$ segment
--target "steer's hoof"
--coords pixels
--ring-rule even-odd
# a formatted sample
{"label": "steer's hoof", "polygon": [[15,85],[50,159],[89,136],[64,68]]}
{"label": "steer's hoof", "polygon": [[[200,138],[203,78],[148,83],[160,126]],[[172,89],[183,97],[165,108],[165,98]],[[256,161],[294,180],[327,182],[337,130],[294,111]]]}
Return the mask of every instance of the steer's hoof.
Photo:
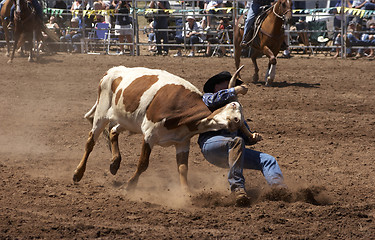
{"label": "steer's hoof", "polygon": [[73,176],[73,180],[74,182],[78,182],[82,179],[83,175],[84,174],[75,173]]}
{"label": "steer's hoof", "polygon": [[131,192],[135,190],[137,185],[137,182],[133,180],[129,180],[127,184],[126,191]]}
{"label": "steer's hoof", "polygon": [[120,166],[121,160],[117,160],[113,161],[110,165],[110,171],[112,175],[116,175],[117,172]]}

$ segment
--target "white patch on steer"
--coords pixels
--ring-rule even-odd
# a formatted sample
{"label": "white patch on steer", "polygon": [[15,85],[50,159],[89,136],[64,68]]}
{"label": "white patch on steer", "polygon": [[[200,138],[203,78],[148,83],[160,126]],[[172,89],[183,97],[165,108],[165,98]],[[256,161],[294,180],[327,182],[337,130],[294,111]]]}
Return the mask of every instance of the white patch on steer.
{"label": "white patch on steer", "polygon": [[243,122],[242,108],[240,104],[237,102],[232,102],[228,104],[227,104],[222,111],[215,115],[211,121],[206,121],[206,125],[202,126],[202,128],[208,129],[205,131],[216,131],[222,129],[229,129],[230,131],[234,131],[236,129],[230,129],[229,128],[239,124],[239,121],[236,125],[235,123],[235,119],[240,120],[240,122]]}

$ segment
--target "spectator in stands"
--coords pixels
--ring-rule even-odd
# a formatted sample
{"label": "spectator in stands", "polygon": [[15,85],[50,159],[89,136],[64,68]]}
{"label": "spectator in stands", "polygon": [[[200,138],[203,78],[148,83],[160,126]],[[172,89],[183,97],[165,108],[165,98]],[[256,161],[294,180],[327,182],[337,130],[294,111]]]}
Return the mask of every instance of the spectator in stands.
{"label": "spectator in stands", "polygon": [[61,36],[60,41],[63,42],[67,42],[67,51],[69,52],[78,53],[79,51],[80,45],[76,43],[79,43],[83,36],[82,32],[82,28],[80,23],[80,19],[77,17],[75,17],[71,19],[70,26],[64,33],[63,31],[63,36]]}
{"label": "spectator in stands", "polygon": [[[373,0],[354,0],[351,7],[364,10],[375,10],[375,4]],[[362,24],[363,20],[361,17],[356,17],[355,20],[357,22],[361,24]]]}
{"label": "spectator in stands", "polygon": [[46,28],[50,30],[52,32],[59,38],[60,38],[62,34],[60,26],[57,21],[57,17],[53,16],[52,15],[49,19],[49,21],[45,24]]}
{"label": "spectator in stands", "polygon": [[88,1],[89,0],[84,0],[83,4],[82,1],[83,0],[76,0],[72,3],[70,11],[71,9],[71,11],[78,10],[89,10],[91,7]]}
{"label": "spectator in stands", "polygon": [[[43,40],[40,45],[40,49],[45,52],[49,52],[52,53],[57,52],[57,45],[53,45],[49,46],[45,43],[49,43],[53,41],[58,41],[59,38],[60,40],[61,34],[61,29],[57,22],[56,23],[56,18],[55,16],[51,16],[49,19],[48,23],[45,24],[45,25],[48,30],[44,31],[42,31]],[[45,32],[48,31],[48,34]]]}
{"label": "spectator in stands", "polygon": [[[115,10],[117,6],[119,1],[117,0],[112,0],[108,6],[107,5],[106,10]],[[109,14],[109,18],[108,22],[109,22],[111,27],[114,27],[116,23],[117,17],[111,14]]]}
{"label": "spectator in stands", "polygon": [[90,16],[94,18],[93,19],[92,23],[95,25],[96,23],[100,23],[105,22],[105,17],[103,15],[99,14],[99,12],[97,11],[104,10],[105,10],[105,5],[101,2],[97,1],[93,3],[93,10],[95,10],[95,13]]}
{"label": "spectator in stands", "polygon": [[374,1],[366,0],[354,0],[352,5],[353,5],[354,8],[366,10],[375,10],[375,5]]}
{"label": "spectator in stands", "polygon": [[210,29],[211,27],[211,20],[212,16],[209,15],[214,14],[220,13],[221,12],[214,9],[223,7],[223,0],[219,0],[211,1],[213,0],[208,0],[205,2],[204,9],[206,14],[210,14],[206,16],[205,16],[202,22],[203,28],[205,28],[206,31]]}
{"label": "spectator in stands", "polygon": [[[170,8],[170,6],[169,1],[156,1],[152,0],[150,3],[149,7],[158,9],[158,12],[155,14],[154,19],[154,28],[156,37],[157,51],[157,55],[161,55],[165,56],[168,55],[169,47],[164,44],[168,44],[168,22],[169,18],[168,16],[168,12],[163,11]],[[161,40],[163,40],[163,46],[161,46]]]}
{"label": "spectator in stands", "polygon": [[[116,26],[115,24],[116,35],[118,36],[119,40],[120,43],[124,43],[126,37],[126,42],[128,43],[132,43],[133,41],[133,35],[132,18],[129,16],[131,7],[128,1],[119,1],[118,5],[116,8],[116,13],[120,14],[122,14],[117,16]],[[122,55],[125,53],[124,49],[124,45],[120,45],[120,50],[119,54]],[[131,55],[134,55],[134,50],[132,45],[131,44],[130,49]]]}
{"label": "spectator in stands", "polygon": [[[366,27],[368,29],[365,29],[371,33],[366,33],[362,34],[361,39],[363,41],[373,40],[375,37],[375,20],[369,20],[368,22],[367,20]],[[359,49],[359,57],[361,57],[367,54],[367,57],[372,58],[375,56],[374,53],[374,49],[372,48],[370,49],[367,50],[367,51],[363,49]]]}
{"label": "spectator in stands", "polygon": [[[219,24],[217,28],[217,34],[216,36],[212,36],[207,39],[209,43],[206,50],[206,56],[211,56],[212,54],[212,49],[211,44],[231,44],[233,37],[233,32],[232,30],[233,28],[228,18],[222,18],[219,22]],[[218,56],[220,57],[222,56],[226,56],[226,47],[222,46],[221,45],[220,50],[222,52],[218,52]]]}
{"label": "spectator in stands", "polygon": [[153,28],[154,22],[152,19],[148,19],[149,25],[149,29],[147,29],[147,33],[149,46],[148,49],[151,52],[156,52],[157,50],[156,45],[155,47],[156,40],[156,36]]}
{"label": "spectator in stands", "polygon": [[[375,38],[369,38],[366,40],[362,40],[361,38],[361,34],[357,31],[361,31],[361,25],[355,21],[351,21],[349,24],[346,37],[344,35],[345,44],[347,48],[347,52],[348,56],[353,56],[351,46],[375,46]],[[340,33],[336,38],[335,40],[335,44],[340,45],[341,38]],[[359,55],[355,57],[360,57],[361,55],[361,51],[359,51]],[[335,57],[337,57],[336,54]]]}
{"label": "spectator in stands", "polygon": [[[186,39],[186,40],[191,46],[191,51],[188,57],[194,57],[195,53],[195,48],[194,44],[196,44],[203,41],[202,36],[203,38],[203,33],[202,28],[199,23],[196,22],[194,16],[190,15],[186,18],[187,21],[183,30],[183,36],[177,37],[176,38],[176,42],[179,43],[183,43],[184,41],[184,35]],[[182,48],[178,48],[178,52],[173,56],[182,56],[181,49]]]}

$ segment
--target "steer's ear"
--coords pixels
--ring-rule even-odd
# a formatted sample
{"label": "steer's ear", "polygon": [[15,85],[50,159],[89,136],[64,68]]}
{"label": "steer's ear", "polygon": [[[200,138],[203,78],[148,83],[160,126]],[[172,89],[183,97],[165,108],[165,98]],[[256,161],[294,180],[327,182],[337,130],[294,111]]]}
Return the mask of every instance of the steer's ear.
{"label": "steer's ear", "polygon": [[228,89],[231,88],[235,87],[236,81],[238,76],[240,72],[244,66],[243,64],[242,67],[241,65],[233,75],[228,85]]}

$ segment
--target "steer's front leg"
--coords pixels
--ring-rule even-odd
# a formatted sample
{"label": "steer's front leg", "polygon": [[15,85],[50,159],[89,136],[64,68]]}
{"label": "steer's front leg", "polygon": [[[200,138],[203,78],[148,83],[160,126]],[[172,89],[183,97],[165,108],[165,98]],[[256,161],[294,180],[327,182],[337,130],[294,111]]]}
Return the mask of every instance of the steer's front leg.
{"label": "steer's front leg", "polygon": [[188,168],[188,160],[190,144],[190,141],[189,141],[182,144],[179,144],[175,146],[176,148],[176,157],[178,170],[180,179],[180,183],[182,187],[186,192],[190,193],[190,191],[187,180]]}

